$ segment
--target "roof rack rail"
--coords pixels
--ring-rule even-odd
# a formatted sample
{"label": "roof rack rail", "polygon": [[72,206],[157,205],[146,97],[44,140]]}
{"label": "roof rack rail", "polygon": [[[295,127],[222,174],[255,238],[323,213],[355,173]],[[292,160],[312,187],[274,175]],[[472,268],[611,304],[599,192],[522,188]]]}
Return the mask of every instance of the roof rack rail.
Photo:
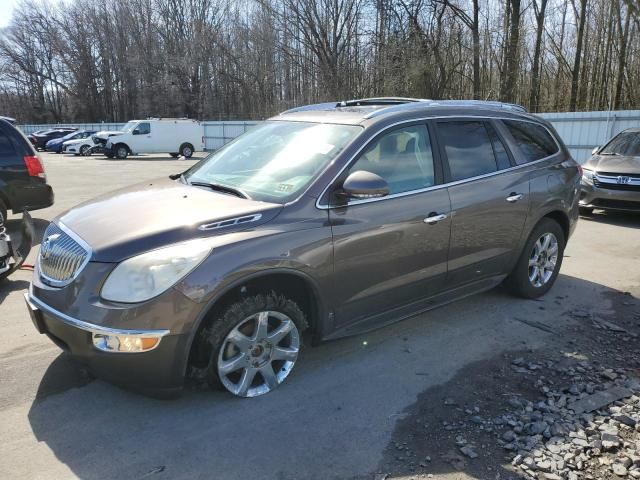
{"label": "roof rack rail", "polygon": [[422,100],[410,104],[404,103],[395,105],[368,113],[364,118],[368,119],[373,118],[378,116],[408,109],[413,109],[429,107],[447,106],[464,107],[476,106],[481,107],[508,110],[521,113],[528,113],[527,109],[523,106],[515,104],[493,101],[471,100]]}
{"label": "roof rack rail", "polygon": [[375,97],[371,98],[356,99],[341,101],[336,104],[336,108],[342,107],[359,106],[395,105],[401,105],[409,103],[429,101],[425,99],[402,97]]}
{"label": "roof rack rail", "polygon": [[280,115],[297,112],[326,110],[334,110],[346,107],[369,106],[386,106],[403,105],[408,103],[423,102],[428,100],[415,98],[399,97],[374,97],[368,98],[346,100],[335,102],[327,102],[296,107],[281,112]]}

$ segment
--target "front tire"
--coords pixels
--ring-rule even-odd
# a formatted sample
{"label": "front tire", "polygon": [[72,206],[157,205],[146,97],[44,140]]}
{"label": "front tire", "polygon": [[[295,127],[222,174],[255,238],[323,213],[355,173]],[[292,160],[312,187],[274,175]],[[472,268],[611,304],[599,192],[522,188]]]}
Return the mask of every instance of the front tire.
{"label": "front tire", "polygon": [[532,232],[527,241],[515,267],[505,281],[505,285],[516,295],[525,298],[533,299],[541,296],[548,292],[555,282],[561,268],[566,241],[564,232],[558,223],[551,219],[545,218],[539,222]]}
{"label": "front tire", "polygon": [[79,154],[82,156],[90,156],[91,154],[89,151],[91,147],[88,145],[82,145],[79,150]]}
{"label": "front tire", "polygon": [[114,147],[114,151],[116,158],[122,160],[126,159],[129,154],[129,150],[127,146],[123,144],[118,144]]}
{"label": "front tire", "polygon": [[241,299],[226,308],[209,329],[204,331],[204,337],[208,343],[209,359],[206,374],[207,381],[211,387],[221,386],[234,395],[241,397],[253,397],[263,395],[275,389],[288,377],[296,363],[302,344],[301,332],[308,326],[305,315],[296,302],[285,296],[273,292],[266,294],[258,294]]}

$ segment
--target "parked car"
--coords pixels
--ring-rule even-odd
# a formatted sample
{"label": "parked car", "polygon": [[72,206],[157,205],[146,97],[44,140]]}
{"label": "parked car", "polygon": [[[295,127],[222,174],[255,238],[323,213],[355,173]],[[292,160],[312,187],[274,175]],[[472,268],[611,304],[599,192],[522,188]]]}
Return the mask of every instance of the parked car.
{"label": "parked car", "polygon": [[180,155],[189,158],[197,151],[204,151],[204,144],[203,127],[198,121],[186,119],[153,118],[145,120],[134,120],[127,123],[121,134],[108,140],[105,147],[105,154],[111,158],[125,159],[129,155],[143,153],[160,153],[169,152],[172,157],[176,158]]}
{"label": "parked car", "polygon": [[46,231],[26,301],[36,328],[89,366],[96,375],[126,386],[155,393],[179,391],[187,375],[245,398],[269,393],[286,379],[296,364],[304,335],[314,342],[365,332],[504,283],[518,296],[534,299],[550,291],[561,267],[565,246],[576,225],[581,171],[550,124],[516,106],[488,102],[367,99],[286,112],[259,125],[182,173],[133,186],[89,201],[55,218]]}
{"label": "parked car", "polygon": [[615,136],[604,147],[597,147],[593,150],[591,158],[584,164],[580,198],[580,212],[587,215],[592,213],[594,209],[630,211],[640,212],[640,128],[632,128],[624,131]]}
{"label": "parked car", "polygon": [[4,221],[7,217],[8,210],[18,213],[27,210],[34,210],[51,206],[54,200],[54,195],[51,186],[47,184],[45,171],[40,159],[34,149],[22,133],[18,129],[8,122],[0,119],[0,220]]}
{"label": "parked car", "polygon": [[92,135],[96,133],[96,131],[86,130],[81,130],[72,132],[64,136],[50,140],[45,144],[45,150],[54,152],[59,153],[63,153],[63,144],[68,141],[75,140],[81,140],[86,139]]}
{"label": "parked car", "polygon": [[72,132],[78,131],[76,128],[64,127],[51,129],[41,132],[37,132],[29,135],[28,139],[37,150],[44,150],[47,143],[50,140],[62,137]]}
{"label": "parked car", "polygon": [[80,147],[71,147],[66,150],[70,153],[86,155],[90,155],[94,153],[105,153],[105,146],[110,137],[120,135],[123,131],[99,131],[90,138],[93,144],[89,150],[85,149],[83,154],[82,144]]}

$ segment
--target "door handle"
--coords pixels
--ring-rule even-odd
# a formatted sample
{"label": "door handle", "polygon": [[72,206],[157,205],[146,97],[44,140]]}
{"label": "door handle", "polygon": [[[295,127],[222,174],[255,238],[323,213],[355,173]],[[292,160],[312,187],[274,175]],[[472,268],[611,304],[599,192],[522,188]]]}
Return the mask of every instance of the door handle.
{"label": "door handle", "polygon": [[512,192],[507,198],[506,196],[506,201],[510,203],[514,203],[518,201],[523,198],[524,195],[522,194],[518,194],[514,192]]}
{"label": "door handle", "polygon": [[424,219],[424,223],[432,225],[438,223],[438,222],[447,218],[447,214],[438,214],[434,212],[432,212],[429,216]]}

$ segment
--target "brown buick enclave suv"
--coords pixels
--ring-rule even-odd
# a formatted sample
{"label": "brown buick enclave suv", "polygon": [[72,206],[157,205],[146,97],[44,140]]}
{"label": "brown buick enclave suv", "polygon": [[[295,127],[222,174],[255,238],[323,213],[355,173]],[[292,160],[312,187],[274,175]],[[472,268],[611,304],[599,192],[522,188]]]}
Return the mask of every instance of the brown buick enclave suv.
{"label": "brown buick enclave suv", "polygon": [[122,385],[156,393],[179,391],[187,377],[223,387],[236,396],[253,397],[272,391],[292,372],[305,338],[315,342],[371,330],[505,282],[514,293],[524,298],[535,298],[549,291],[560,271],[565,245],[577,222],[581,172],[550,125],[517,106],[490,102],[446,101],[383,98],[314,105],[291,110],[262,123],[181,174],[144,183],[91,200],[57,217],[46,230],[26,303],[37,329],[87,365],[97,375]]}

